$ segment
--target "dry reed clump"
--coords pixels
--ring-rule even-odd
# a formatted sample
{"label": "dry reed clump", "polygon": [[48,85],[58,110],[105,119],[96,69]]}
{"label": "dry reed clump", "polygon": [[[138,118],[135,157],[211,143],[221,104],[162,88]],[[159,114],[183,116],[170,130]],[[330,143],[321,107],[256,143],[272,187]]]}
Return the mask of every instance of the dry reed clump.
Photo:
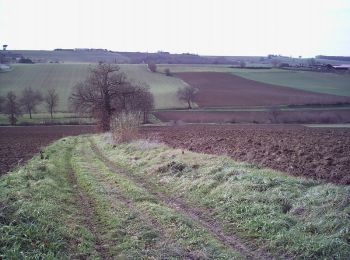
{"label": "dry reed clump", "polygon": [[129,142],[138,138],[139,131],[139,127],[141,122],[141,113],[139,112],[121,112],[115,117],[111,120],[111,132],[113,140],[117,143],[120,143]]}

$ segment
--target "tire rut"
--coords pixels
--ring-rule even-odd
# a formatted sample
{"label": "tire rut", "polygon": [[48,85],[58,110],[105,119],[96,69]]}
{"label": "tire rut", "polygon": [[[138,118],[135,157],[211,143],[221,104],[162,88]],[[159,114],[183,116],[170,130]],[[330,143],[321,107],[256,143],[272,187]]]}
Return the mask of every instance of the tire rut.
{"label": "tire rut", "polygon": [[[116,189],[117,187],[113,185],[109,185],[107,180],[100,174],[98,180],[101,185],[102,185],[103,193],[107,196],[110,201],[116,200],[131,211],[135,212],[136,213],[141,216],[142,216],[142,221],[159,232],[161,234],[159,235],[164,235],[164,231],[156,221],[145,212],[137,208],[137,207],[133,201],[122,193],[122,192]],[[82,151],[82,155],[86,158],[87,158],[86,162],[90,162],[89,168],[93,171],[101,171],[91,163],[93,159],[94,158],[90,158],[86,151]],[[113,207],[113,203],[111,206]]]}
{"label": "tire rut", "polygon": [[94,237],[95,243],[95,249],[101,257],[103,259],[112,259],[108,254],[104,246],[104,242],[101,237],[101,235],[98,231],[98,229],[93,220],[93,204],[91,200],[85,193],[78,184],[70,159],[72,158],[70,153],[66,161],[67,161],[67,168],[69,179],[70,184],[74,187],[76,187],[77,200],[77,204],[78,204],[84,218],[84,226],[91,232]]}
{"label": "tire rut", "polygon": [[214,219],[210,218],[211,213],[209,210],[197,207],[196,206],[187,204],[180,199],[174,198],[156,190],[155,185],[149,182],[142,177],[133,175],[130,171],[117,165],[106,157],[99,149],[94,142],[94,141],[89,138],[91,149],[95,153],[97,158],[101,161],[114,173],[119,174],[132,181],[139,186],[146,189],[151,194],[155,196],[169,207],[193,220],[219,240],[222,243],[240,253],[248,259],[273,259],[273,257],[268,253],[260,249],[256,250],[251,249],[237,237],[231,234],[227,235],[220,224]]}

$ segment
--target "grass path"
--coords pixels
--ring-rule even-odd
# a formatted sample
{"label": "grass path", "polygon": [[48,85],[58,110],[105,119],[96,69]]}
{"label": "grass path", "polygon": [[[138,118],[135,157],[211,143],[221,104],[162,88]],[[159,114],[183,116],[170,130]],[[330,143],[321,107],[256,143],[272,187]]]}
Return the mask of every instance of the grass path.
{"label": "grass path", "polygon": [[166,205],[188,218],[189,218],[208,231],[220,241],[234,250],[239,252],[247,258],[250,259],[268,259],[273,258],[261,250],[253,250],[243,243],[239,238],[232,234],[227,234],[220,223],[213,219],[211,212],[206,209],[193,205],[188,205],[183,201],[167,195],[159,191],[159,189],[155,184],[150,182],[143,178],[132,173],[127,169],[121,167],[111,161],[101,152],[93,141],[90,138],[91,147],[98,159],[102,161],[112,172],[123,175],[125,177],[133,181],[136,185],[140,186],[156,197]]}
{"label": "grass path", "polygon": [[289,176],[267,169],[260,169],[252,165],[234,162],[230,158],[193,153],[170,148],[161,144],[140,141],[129,144],[114,145],[101,135],[64,138],[50,145],[26,164],[0,178],[0,259],[205,259],[262,259],[283,258],[318,259],[323,258],[344,259],[349,255],[350,245],[348,241],[349,213],[349,188]]}

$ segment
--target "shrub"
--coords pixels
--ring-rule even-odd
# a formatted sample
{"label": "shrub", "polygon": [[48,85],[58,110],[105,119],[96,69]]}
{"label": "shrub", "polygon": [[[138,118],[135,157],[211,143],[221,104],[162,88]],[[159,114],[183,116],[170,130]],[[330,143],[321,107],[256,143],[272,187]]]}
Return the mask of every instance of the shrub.
{"label": "shrub", "polygon": [[111,120],[111,132],[113,140],[118,143],[130,142],[131,141],[137,139],[139,131],[139,127],[141,122],[141,112],[121,112],[115,117]]}

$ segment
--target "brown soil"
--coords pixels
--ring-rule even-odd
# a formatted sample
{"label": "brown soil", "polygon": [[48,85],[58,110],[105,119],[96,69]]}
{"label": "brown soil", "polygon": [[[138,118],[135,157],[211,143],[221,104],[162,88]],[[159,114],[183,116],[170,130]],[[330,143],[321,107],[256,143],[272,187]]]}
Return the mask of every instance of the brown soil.
{"label": "brown soil", "polygon": [[334,95],[323,94],[311,92],[285,87],[259,82],[243,78],[229,73],[211,72],[182,72],[175,75],[191,85],[199,89],[199,91],[194,101],[201,107],[243,106],[271,105],[300,104],[328,104],[340,102],[350,102],[350,97],[342,97]]}
{"label": "brown soil", "polygon": [[175,121],[180,121],[192,123],[218,123],[222,122],[229,123],[299,123],[339,123],[350,122],[350,109],[345,110],[319,110],[297,111],[277,111],[273,113],[270,111],[234,111],[236,112],[228,111],[197,111],[193,110],[179,111],[161,111],[153,112],[155,116],[164,122]]}
{"label": "brown soil", "polygon": [[40,150],[51,142],[65,136],[82,134],[94,132],[94,126],[29,126],[27,127],[0,127],[0,175],[5,173],[21,163],[31,158],[34,154],[39,152]]}
{"label": "brown soil", "polygon": [[259,165],[268,167],[286,172],[292,175],[308,177],[327,181],[340,184],[350,184],[350,129],[308,128],[300,126],[272,125],[238,125],[234,126],[206,125],[186,125],[182,126],[162,127],[145,127],[143,130],[144,135],[154,137],[162,141],[171,146],[206,153],[228,155],[237,160],[242,161],[247,161]]}

